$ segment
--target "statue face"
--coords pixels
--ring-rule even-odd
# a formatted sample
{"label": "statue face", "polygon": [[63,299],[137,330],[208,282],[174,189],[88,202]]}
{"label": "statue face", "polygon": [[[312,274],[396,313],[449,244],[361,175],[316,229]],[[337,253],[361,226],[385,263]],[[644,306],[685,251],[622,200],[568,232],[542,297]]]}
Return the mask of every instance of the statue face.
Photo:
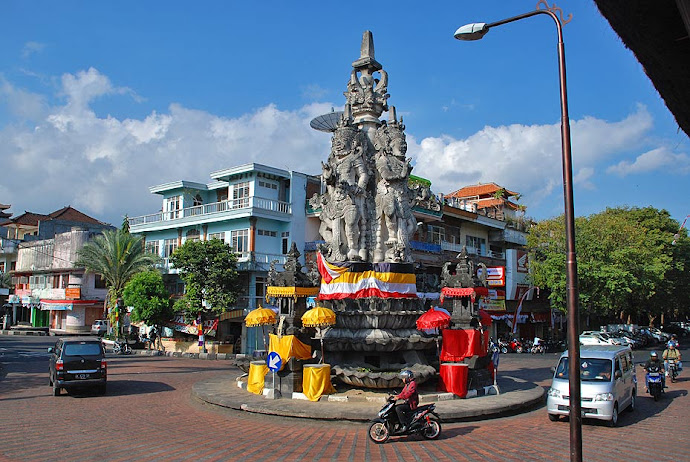
{"label": "statue face", "polygon": [[397,157],[405,157],[407,149],[407,144],[405,138],[402,134],[392,136],[390,145],[393,154]]}
{"label": "statue face", "polygon": [[332,151],[336,156],[341,157],[347,156],[353,150],[355,143],[356,132],[352,129],[347,128],[343,129],[340,129],[335,132],[332,143]]}

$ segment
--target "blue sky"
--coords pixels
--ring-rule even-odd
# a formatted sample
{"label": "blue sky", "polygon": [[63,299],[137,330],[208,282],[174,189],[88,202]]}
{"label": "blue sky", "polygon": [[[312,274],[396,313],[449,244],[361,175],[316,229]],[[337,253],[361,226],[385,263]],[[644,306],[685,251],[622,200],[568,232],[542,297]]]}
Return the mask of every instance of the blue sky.
{"label": "blue sky", "polygon": [[[529,216],[539,220],[563,213],[563,197],[560,140],[560,116],[555,25],[544,14],[493,29],[479,42],[459,42],[452,37],[455,30],[465,23],[497,21],[535,9],[536,1],[406,1],[366,4],[346,2],[123,1],[113,2],[7,0],[0,4],[0,203],[11,204],[15,216],[26,210],[45,214],[69,204],[97,218],[119,225],[124,215],[135,216],[157,212],[161,196],[150,194],[147,187],[180,179],[207,183],[210,172],[252,161],[317,175],[329,151],[331,137],[308,127],[312,117],[344,106],[343,94],[365,30],[373,31],[376,58],[389,74],[389,103],[403,116],[415,174],[431,179],[435,193],[447,193],[466,185],[492,181],[521,194]],[[690,139],[678,126],[632,53],[626,49],[590,0],[562,0],[556,4],[574,18],[564,28],[577,216],[597,213],[609,206],[652,206],[668,210],[679,223],[689,213]]]}

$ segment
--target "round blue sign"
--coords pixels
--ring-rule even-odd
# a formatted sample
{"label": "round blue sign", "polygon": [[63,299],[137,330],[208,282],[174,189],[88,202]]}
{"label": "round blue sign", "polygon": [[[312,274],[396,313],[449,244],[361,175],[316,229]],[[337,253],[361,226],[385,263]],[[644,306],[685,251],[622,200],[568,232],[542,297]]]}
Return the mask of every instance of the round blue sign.
{"label": "round blue sign", "polygon": [[282,360],[279,354],[275,352],[270,352],[266,360],[267,365],[270,371],[274,372],[279,371],[282,365]]}

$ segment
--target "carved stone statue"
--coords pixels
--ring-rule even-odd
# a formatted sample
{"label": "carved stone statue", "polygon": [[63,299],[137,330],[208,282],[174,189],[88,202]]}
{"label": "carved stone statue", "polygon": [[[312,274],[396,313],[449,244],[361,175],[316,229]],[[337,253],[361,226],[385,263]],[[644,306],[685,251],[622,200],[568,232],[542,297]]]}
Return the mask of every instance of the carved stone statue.
{"label": "carved stone statue", "polygon": [[410,262],[411,258],[409,240],[416,230],[416,221],[411,210],[408,182],[409,175],[412,168],[410,160],[405,157],[407,149],[402,118],[399,123],[395,118],[395,107],[390,108],[391,119],[390,123],[383,122],[376,132],[374,139],[374,146],[377,151],[375,161],[378,181],[376,189],[376,246],[374,252],[374,262],[386,261],[401,262]]}
{"label": "carved stone statue", "polygon": [[368,256],[367,241],[367,188],[371,174],[365,154],[368,143],[363,133],[352,125],[351,119],[345,114],[334,134],[332,140],[332,149],[327,163],[322,163],[323,172],[322,177],[327,187],[326,197],[322,199],[322,210],[320,231],[329,248],[328,256],[332,261],[359,260],[366,260]]}

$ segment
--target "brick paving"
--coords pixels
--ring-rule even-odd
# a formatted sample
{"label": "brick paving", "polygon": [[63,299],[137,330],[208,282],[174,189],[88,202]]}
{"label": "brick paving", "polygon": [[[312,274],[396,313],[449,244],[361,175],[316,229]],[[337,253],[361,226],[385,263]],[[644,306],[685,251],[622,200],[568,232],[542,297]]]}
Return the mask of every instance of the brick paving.
{"label": "brick paving", "polygon": [[[543,408],[521,415],[474,422],[444,423],[439,441],[427,441],[417,437],[393,438],[383,445],[374,445],[367,437],[367,425],[363,423],[309,420],[250,414],[206,405],[191,398],[194,383],[229,375],[231,370],[230,362],[161,357],[109,357],[109,390],[105,397],[93,395],[52,397],[48,383],[46,358],[27,358],[0,375],[0,460],[130,461],[134,460],[161,461],[201,460],[210,461],[424,461],[429,460],[450,461],[519,460],[550,461],[569,460],[569,424],[565,421],[550,423]],[[583,454],[586,461],[610,461],[687,460],[690,452],[689,379],[682,375],[680,381],[671,385],[665,397],[657,403],[647,396],[639,397],[635,412],[622,414],[618,428],[608,428],[604,423],[585,421],[583,428]],[[555,364],[554,356],[506,355],[502,360],[503,373],[548,385],[548,369]],[[638,380],[643,381],[642,372],[638,366]],[[636,354],[640,360],[645,352]]]}

